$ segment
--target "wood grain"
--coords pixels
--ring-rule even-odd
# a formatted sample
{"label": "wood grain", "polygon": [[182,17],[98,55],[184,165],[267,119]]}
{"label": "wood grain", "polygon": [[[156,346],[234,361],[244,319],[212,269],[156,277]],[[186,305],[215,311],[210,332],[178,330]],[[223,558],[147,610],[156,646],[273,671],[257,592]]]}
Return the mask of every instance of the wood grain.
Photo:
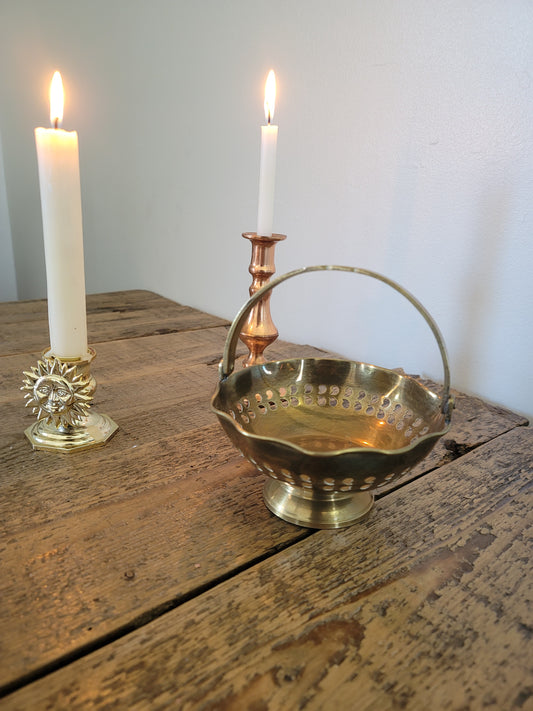
{"label": "wood grain", "polygon": [[533,446],[533,430],[520,427],[384,498],[365,523],[339,532],[320,531],[118,640],[3,699],[2,709],[54,708],[203,709],[454,709],[531,709],[533,682],[531,635],[530,557],[533,516],[530,505]]}
{"label": "wood grain", "polygon": [[[12,329],[8,349],[0,359],[0,405],[3,417],[0,438],[0,627],[0,685],[5,690],[102,646],[172,609],[189,609],[187,600],[271,556],[277,551],[316,534],[290,525],[270,515],[262,503],[262,476],[235,452],[209,408],[227,332],[223,321],[143,291],[89,297],[90,319],[101,337],[92,371],[98,380],[95,407],[116,419],[121,429],[105,447],[69,456],[32,451],[23,431],[34,419],[24,408],[20,387],[23,371],[36,362],[43,344],[31,345],[43,323],[43,301],[0,306],[0,319]],[[500,436],[510,430],[524,431],[525,418],[456,392],[457,407],[450,432],[421,464],[396,486],[404,487],[393,494],[385,491],[377,509],[411,489],[407,480],[420,477],[424,487],[430,470],[439,467],[446,477],[452,462],[495,438],[504,448],[523,441]],[[277,341],[268,351],[270,359],[329,355],[313,347]],[[233,701],[230,693],[220,701],[229,708],[262,708],[245,695]],[[343,540],[344,533],[319,535],[318,541]],[[366,558],[367,538],[358,543]],[[395,509],[386,508],[386,516],[395,520]],[[441,497],[441,507],[448,507],[448,495]],[[367,531],[367,523],[360,524],[359,535]],[[215,698],[206,693],[207,709]],[[253,592],[256,597],[268,575]],[[112,698],[101,698],[103,707]],[[465,514],[460,505],[456,516]],[[16,319],[10,316],[15,305]]]}
{"label": "wood grain", "polygon": [[[27,356],[11,356],[0,359],[0,404],[3,415],[3,427],[0,433],[0,460],[3,470],[0,479],[0,517],[4,537],[28,526],[41,524],[54,518],[156,486],[182,475],[185,465],[182,458],[190,459],[188,472],[202,470],[206,462],[218,458],[220,465],[236,454],[210,412],[210,401],[217,379],[217,365],[226,335],[226,328],[213,328],[196,331],[103,343],[99,347],[93,370],[98,382],[95,407],[115,418],[121,429],[104,448],[68,456],[32,451],[23,431],[35,420],[24,407],[20,391],[21,373],[33,361]],[[439,442],[431,454],[403,479],[401,484],[451,460],[460,451],[464,452],[524,422],[523,418],[491,407],[476,399],[457,395],[457,409],[454,414],[452,428],[444,441]],[[320,354],[316,349],[279,342],[272,350],[273,358]],[[449,441],[454,441],[454,453],[449,450]]]}
{"label": "wood grain", "polygon": [[[226,324],[225,320],[172,301],[148,291],[138,290],[87,295],[87,323],[89,344],[93,346],[105,341],[176,332],[186,330],[193,330]],[[11,302],[0,303],[0,355],[30,352],[41,353],[49,344],[47,313],[47,303],[43,300]]]}
{"label": "wood grain", "polygon": [[[25,356],[11,356],[0,359],[0,403],[4,417],[4,427],[0,435],[0,456],[5,468],[0,479],[0,515],[4,537],[28,526],[30,510],[32,525],[122,496],[128,496],[176,477],[202,469],[206,460],[221,464],[237,454],[210,411],[210,401],[218,378],[217,365],[226,335],[225,327],[106,343],[100,345],[93,371],[99,383],[94,406],[113,417],[119,425],[119,431],[106,446],[78,454],[62,455],[32,450],[23,432],[35,419],[24,407],[20,387],[22,369],[28,367]],[[279,344],[277,353],[291,354],[295,346]],[[318,350],[307,347],[303,352],[316,355]]]}
{"label": "wood grain", "polygon": [[[120,432],[104,447],[68,456],[32,451],[22,431],[33,418],[25,417],[17,389],[21,355],[1,359],[8,387],[2,388],[7,425],[1,455],[5,468],[0,479],[0,553],[4,574],[0,580],[0,656],[7,661],[0,667],[0,687],[120,628],[219,578],[309,533],[270,516],[262,502],[262,478],[234,449],[208,408],[217,378],[217,365],[226,335],[226,328],[197,331],[101,344],[99,351],[104,397],[97,405],[120,422]],[[294,346],[279,344],[277,354],[291,355]],[[131,586],[128,571],[136,571],[137,585]],[[317,355],[317,350],[307,347],[307,355]],[[212,537],[215,520],[220,535]],[[51,615],[57,625],[51,635]],[[29,624],[19,624],[25,613]]]}

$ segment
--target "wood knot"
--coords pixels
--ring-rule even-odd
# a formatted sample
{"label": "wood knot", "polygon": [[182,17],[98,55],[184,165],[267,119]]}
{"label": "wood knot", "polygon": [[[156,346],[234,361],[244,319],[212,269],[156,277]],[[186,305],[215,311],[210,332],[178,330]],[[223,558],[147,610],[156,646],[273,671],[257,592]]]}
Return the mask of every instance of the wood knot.
{"label": "wood knot", "polygon": [[471,450],[473,447],[466,444],[459,443],[453,439],[444,439],[442,443],[451,456],[451,459],[454,460],[462,456]]}

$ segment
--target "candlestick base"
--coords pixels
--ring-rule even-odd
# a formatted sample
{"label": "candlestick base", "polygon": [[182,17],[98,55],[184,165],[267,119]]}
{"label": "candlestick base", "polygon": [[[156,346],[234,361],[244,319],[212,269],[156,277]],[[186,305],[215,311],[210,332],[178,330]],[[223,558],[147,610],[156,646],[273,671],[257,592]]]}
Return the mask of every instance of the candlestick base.
{"label": "candlestick base", "polygon": [[25,378],[21,389],[26,391],[26,406],[30,406],[39,420],[24,431],[34,449],[61,452],[80,451],[104,444],[119,428],[109,416],[89,410],[96,386],[96,382],[90,371],[90,364],[96,355],[91,347],[86,357],[75,359],[63,359],[46,352],[33,369],[24,372]]}
{"label": "candlestick base", "polygon": [[[249,349],[249,353],[243,360],[243,367],[265,363],[264,350],[278,338],[278,332],[272,320],[270,309],[270,292],[253,307],[239,336],[241,340]],[[267,283],[275,272],[274,253],[276,243],[286,239],[286,235],[280,234],[274,234],[268,237],[248,232],[241,235],[252,243],[252,252],[249,271],[253,278],[249,291],[250,296]]]}
{"label": "candlestick base", "polygon": [[109,416],[91,412],[78,426],[56,427],[40,420],[24,431],[34,450],[44,450],[58,452],[80,451],[104,444],[118,430],[118,426]]}

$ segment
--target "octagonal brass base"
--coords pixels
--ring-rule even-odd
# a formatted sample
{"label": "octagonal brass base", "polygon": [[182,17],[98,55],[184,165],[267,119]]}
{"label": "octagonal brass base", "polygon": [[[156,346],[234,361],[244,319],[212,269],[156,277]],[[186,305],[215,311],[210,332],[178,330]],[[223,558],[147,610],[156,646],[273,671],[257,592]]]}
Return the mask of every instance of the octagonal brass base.
{"label": "octagonal brass base", "polygon": [[84,450],[102,445],[109,440],[118,429],[118,425],[107,415],[91,411],[78,426],[56,426],[52,424],[46,424],[45,420],[40,420],[25,430],[25,434],[35,450],[44,450],[64,453]]}
{"label": "octagonal brass base", "polygon": [[269,478],[264,484],[263,495],[267,508],[276,515],[286,521],[304,527],[319,529],[335,529],[349,526],[364,516],[372,509],[374,500],[373,494],[367,491],[351,493],[340,493],[334,492],[328,493],[294,487],[286,483]]}

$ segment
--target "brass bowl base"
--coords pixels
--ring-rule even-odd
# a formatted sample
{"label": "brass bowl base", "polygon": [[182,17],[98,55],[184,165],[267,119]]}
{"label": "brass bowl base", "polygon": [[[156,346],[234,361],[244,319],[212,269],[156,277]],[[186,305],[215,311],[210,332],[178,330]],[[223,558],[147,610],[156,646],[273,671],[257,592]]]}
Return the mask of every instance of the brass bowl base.
{"label": "brass bowl base", "polygon": [[57,452],[67,452],[80,451],[102,445],[109,440],[119,427],[109,416],[95,412],[90,412],[79,426],[57,427],[52,424],[46,424],[45,420],[40,420],[25,430],[26,435],[35,450],[43,450]]}
{"label": "brass bowl base", "polygon": [[336,529],[349,526],[364,516],[372,509],[374,500],[373,494],[368,491],[352,493],[341,493],[335,492],[325,493],[299,488],[286,483],[269,478],[265,483],[263,491],[264,500],[267,507],[272,513],[290,523],[305,527],[319,529]]}

